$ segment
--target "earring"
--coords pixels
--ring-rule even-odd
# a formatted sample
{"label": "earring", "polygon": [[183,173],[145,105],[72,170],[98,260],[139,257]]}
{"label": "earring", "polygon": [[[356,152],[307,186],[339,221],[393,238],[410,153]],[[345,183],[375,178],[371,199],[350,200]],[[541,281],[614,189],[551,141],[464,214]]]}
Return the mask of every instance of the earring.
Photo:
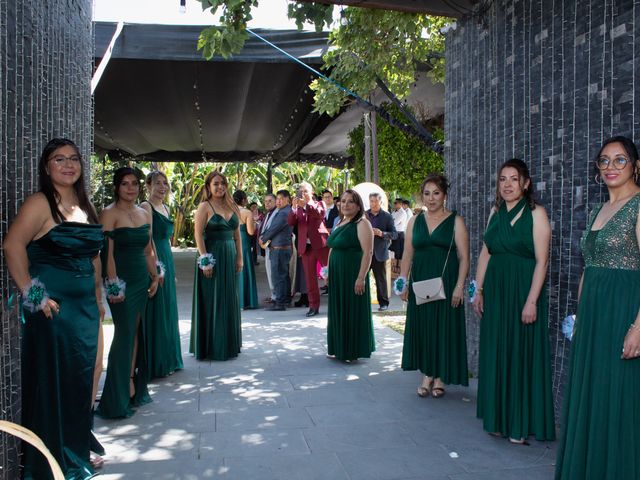
{"label": "earring", "polygon": [[634,171],[633,175],[634,183],[638,184],[638,180],[640,172],[640,168],[635,168]]}
{"label": "earring", "polygon": [[595,176],[595,180],[596,184],[601,185],[603,184],[600,173],[597,173]]}

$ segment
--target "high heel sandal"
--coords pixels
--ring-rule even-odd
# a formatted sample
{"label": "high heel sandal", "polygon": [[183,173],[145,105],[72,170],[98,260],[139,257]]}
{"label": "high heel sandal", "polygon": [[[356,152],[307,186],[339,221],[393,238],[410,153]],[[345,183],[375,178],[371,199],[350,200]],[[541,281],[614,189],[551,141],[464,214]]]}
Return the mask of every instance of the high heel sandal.
{"label": "high heel sandal", "polygon": [[422,398],[425,398],[432,394],[431,389],[431,387],[433,383],[433,379],[429,381],[428,381],[426,385],[425,384],[426,376],[420,387],[418,387],[417,391],[417,395]]}

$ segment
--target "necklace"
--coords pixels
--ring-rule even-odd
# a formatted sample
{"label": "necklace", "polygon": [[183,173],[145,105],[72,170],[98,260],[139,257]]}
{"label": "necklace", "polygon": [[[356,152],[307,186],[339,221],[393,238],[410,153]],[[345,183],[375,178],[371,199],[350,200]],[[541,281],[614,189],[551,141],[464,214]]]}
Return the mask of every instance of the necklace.
{"label": "necklace", "polygon": [[128,217],[134,226],[136,223],[132,214],[133,209],[125,209],[116,204],[116,208],[117,208],[127,214]]}

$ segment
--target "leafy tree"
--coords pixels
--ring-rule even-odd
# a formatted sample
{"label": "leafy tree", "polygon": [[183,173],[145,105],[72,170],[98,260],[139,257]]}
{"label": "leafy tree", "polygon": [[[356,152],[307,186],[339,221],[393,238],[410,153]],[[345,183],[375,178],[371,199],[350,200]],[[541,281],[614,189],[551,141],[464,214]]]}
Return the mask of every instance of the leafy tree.
{"label": "leafy tree", "polygon": [[[315,110],[334,116],[348,103],[349,95],[344,88],[366,99],[376,88],[380,88],[403,113],[406,120],[391,117],[384,111],[376,109],[386,120],[405,131],[422,138],[427,145],[434,146],[433,138],[403,106],[401,100],[407,96],[420,66],[427,65],[432,77],[438,80],[444,79],[444,39],[440,31],[448,20],[444,18],[393,11],[348,7],[341,10],[342,22],[330,35],[331,48],[324,56],[324,68],[328,73],[330,80],[319,78],[312,82],[311,87],[315,93]],[[247,37],[246,24],[251,18],[251,8],[258,6],[258,0],[199,0],[205,9],[211,7],[214,14],[222,7],[223,14],[220,18],[221,26],[202,30],[198,45],[208,60],[218,53],[226,58],[241,50]],[[295,19],[299,29],[306,20],[314,23],[317,31],[331,24],[333,7],[314,3],[299,2],[289,5],[288,16]],[[368,103],[367,108],[376,108]]]}
{"label": "leafy tree", "polygon": [[[418,191],[421,183],[429,173],[442,173],[444,169],[444,159],[441,155],[428,148],[419,140],[393,127],[388,123],[376,116],[378,148],[378,161],[380,177],[380,185],[385,191],[406,197],[410,197]],[[349,133],[350,141],[348,153],[355,158],[354,173],[354,183],[365,181],[364,160],[364,125],[362,123]],[[392,115],[401,115],[400,111],[395,105],[389,104],[382,105],[390,111]],[[437,126],[433,135],[440,140],[444,139],[443,131]]]}
{"label": "leafy tree", "polygon": [[[394,96],[401,100],[409,94],[411,85],[415,82],[418,67],[427,63],[431,66],[430,75],[437,80],[444,80],[444,61],[441,54],[444,49],[444,40],[440,30],[445,24],[447,20],[441,17],[436,17],[392,11],[351,7],[343,10],[343,24],[331,32],[330,41],[332,48],[324,56],[324,69],[330,71],[330,78],[364,98],[368,97],[373,90],[383,85],[388,89],[387,94],[392,102]],[[329,81],[319,78],[310,85],[315,92],[315,110],[332,115],[338,113],[348,99],[348,95]]]}

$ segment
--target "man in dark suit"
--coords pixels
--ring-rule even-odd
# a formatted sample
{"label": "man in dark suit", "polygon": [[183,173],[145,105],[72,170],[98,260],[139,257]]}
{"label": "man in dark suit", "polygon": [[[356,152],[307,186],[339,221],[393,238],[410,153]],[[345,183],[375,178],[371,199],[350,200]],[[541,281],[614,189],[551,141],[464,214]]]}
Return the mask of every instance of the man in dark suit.
{"label": "man in dark suit", "polygon": [[311,318],[319,313],[320,297],[316,265],[319,261],[322,266],[327,265],[328,255],[328,248],[326,244],[328,233],[324,223],[325,209],[323,203],[314,201],[312,197],[312,186],[306,182],[302,182],[292,203],[292,210],[288,216],[288,223],[292,226],[297,226],[297,245],[298,255],[302,258],[305,277],[308,292],[309,310],[306,315]]}
{"label": "man in dark suit", "polygon": [[288,223],[288,215],[292,209],[289,205],[290,195],[287,190],[279,190],[276,195],[276,209],[272,214],[272,218],[265,231],[261,233],[260,240],[266,247],[269,251],[271,274],[271,278],[274,286],[275,296],[275,304],[268,309],[275,311],[284,311],[289,302],[290,298],[291,284],[289,274],[289,264],[292,253],[292,232],[293,228]]}
{"label": "man in dark suit", "polygon": [[264,204],[266,211],[264,218],[259,227],[256,235],[260,246],[265,252],[265,268],[270,291],[270,296],[263,300],[267,303],[275,303],[275,292],[271,276],[270,257],[270,253],[268,249],[264,247],[260,240],[263,231],[264,231],[269,227],[272,217],[276,212],[276,196],[272,193],[267,193],[264,198]]}
{"label": "man in dark suit", "polygon": [[387,311],[389,304],[389,300],[386,270],[386,265],[389,258],[388,250],[392,240],[397,239],[397,232],[394,225],[393,216],[381,209],[381,194],[372,192],[369,196],[370,209],[366,211],[367,217],[373,226],[374,240],[374,250],[371,263],[371,267],[376,283],[376,290],[379,307],[378,311]]}

